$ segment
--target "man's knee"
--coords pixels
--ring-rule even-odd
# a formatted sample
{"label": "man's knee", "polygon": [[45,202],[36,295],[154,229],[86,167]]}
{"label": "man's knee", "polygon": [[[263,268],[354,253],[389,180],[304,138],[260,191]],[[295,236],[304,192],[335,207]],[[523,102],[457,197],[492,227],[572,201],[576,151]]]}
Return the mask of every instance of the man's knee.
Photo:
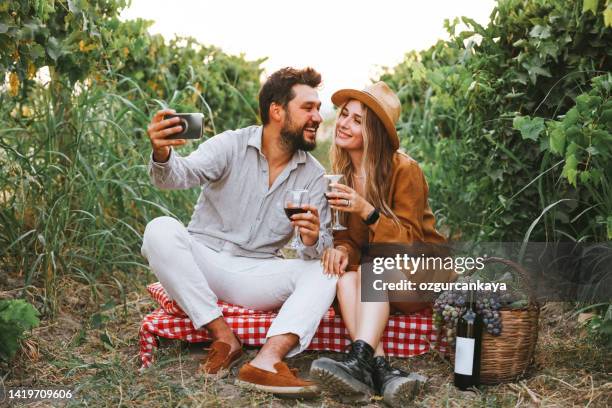
{"label": "man's knee", "polygon": [[316,276],[317,282],[318,294],[321,298],[327,301],[331,302],[335,296],[337,287],[338,277],[336,276],[325,275],[323,272],[323,269],[319,262],[316,262],[315,270],[312,274]]}
{"label": "man's knee", "polygon": [[173,234],[171,233],[179,228],[185,228],[178,220],[168,216],[162,216],[153,219],[146,225],[143,237],[143,241],[141,249],[141,252],[143,256],[147,257],[147,252],[151,250],[158,251],[168,246],[168,240]]}
{"label": "man's knee", "polygon": [[297,284],[312,288],[314,290],[327,292],[329,290],[335,293],[336,287],[337,277],[325,275],[321,263],[316,260],[303,261],[303,262],[299,267],[299,277]]}

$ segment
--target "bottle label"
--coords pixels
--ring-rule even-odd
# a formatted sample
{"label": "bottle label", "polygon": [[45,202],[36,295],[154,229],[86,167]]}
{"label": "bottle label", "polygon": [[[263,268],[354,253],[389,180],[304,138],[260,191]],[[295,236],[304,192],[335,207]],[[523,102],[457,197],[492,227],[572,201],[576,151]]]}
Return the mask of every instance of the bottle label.
{"label": "bottle label", "polygon": [[457,337],[456,340],[455,361],[454,366],[454,372],[458,374],[467,375],[473,375],[473,365],[474,355],[475,339],[461,337]]}

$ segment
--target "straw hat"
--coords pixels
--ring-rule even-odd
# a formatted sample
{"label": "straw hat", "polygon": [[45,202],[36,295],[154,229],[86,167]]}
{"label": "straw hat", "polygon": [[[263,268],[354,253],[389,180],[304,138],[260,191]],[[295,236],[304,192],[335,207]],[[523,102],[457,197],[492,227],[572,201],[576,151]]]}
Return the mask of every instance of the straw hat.
{"label": "straw hat", "polygon": [[401,106],[399,98],[384,82],[381,81],[367,87],[362,91],[354,89],[342,89],[337,91],[332,95],[331,99],[334,105],[339,107],[352,98],[361,102],[371,109],[381,121],[385,127],[390,137],[394,151],[399,148],[399,138],[395,126],[400,116]]}

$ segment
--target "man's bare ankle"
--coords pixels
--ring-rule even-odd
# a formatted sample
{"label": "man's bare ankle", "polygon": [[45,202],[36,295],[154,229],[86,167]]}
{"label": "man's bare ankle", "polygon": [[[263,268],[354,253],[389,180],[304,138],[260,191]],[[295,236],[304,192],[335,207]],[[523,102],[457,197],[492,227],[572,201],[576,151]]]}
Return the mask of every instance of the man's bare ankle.
{"label": "man's bare ankle", "polygon": [[230,351],[232,352],[236,350],[241,348],[241,344],[240,343],[234,334],[233,333],[228,335],[224,334],[225,335],[216,336],[213,338],[217,341],[220,341],[229,345],[230,345],[231,349]]}
{"label": "man's bare ankle", "polygon": [[249,362],[250,365],[263,370],[269,371],[275,373],[277,372],[275,368],[273,366],[281,360],[276,360],[267,358],[263,358],[259,356],[256,356],[253,360]]}

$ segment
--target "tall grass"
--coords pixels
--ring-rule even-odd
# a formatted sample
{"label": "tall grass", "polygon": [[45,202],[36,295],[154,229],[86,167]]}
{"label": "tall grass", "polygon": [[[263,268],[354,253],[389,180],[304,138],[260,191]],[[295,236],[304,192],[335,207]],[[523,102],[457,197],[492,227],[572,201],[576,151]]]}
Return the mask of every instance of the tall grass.
{"label": "tall grass", "polygon": [[151,149],[145,131],[149,116],[148,111],[157,109],[156,103],[130,102],[129,94],[136,93],[137,88],[119,93],[112,89],[91,84],[79,87],[79,92],[69,92],[59,101],[57,91],[48,86],[39,86],[24,105],[15,105],[2,94],[0,106],[0,175],[0,270],[18,275],[26,286],[33,284],[45,289],[44,313],[51,314],[57,312],[58,277],[68,274],[90,285],[93,297],[98,296],[98,282],[110,282],[114,285],[122,285],[112,277],[119,270],[129,279],[141,277],[145,268],[140,253],[141,235],[148,220],[163,214],[172,215],[186,222],[197,194],[195,190],[165,193],[152,186],[147,175],[146,168]]}

